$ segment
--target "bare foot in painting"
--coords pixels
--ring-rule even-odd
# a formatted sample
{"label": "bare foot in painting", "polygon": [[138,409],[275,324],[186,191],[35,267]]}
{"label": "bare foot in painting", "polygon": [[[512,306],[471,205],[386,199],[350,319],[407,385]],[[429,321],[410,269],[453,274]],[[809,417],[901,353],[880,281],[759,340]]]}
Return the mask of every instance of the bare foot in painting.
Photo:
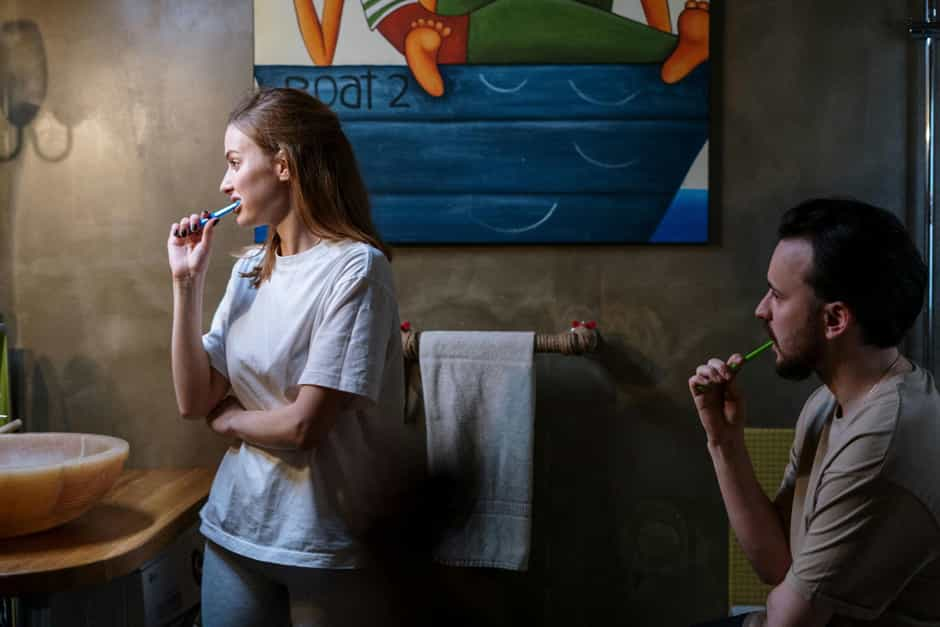
{"label": "bare foot in painting", "polygon": [[408,65],[415,79],[429,95],[438,97],[444,94],[444,88],[443,81],[438,66],[438,53],[445,38],[451,35],[452,29],[439,21],[419,19],[411,24],[412,29],[405,38],[405,54]]}
{"label": "bare foot in painting", "polygon": [[667,83],[675,83],[681,80],[709,57],[709,2],[689,0],[678,19],[677,27],[679,40],[677,47],[663,65],[661,72],[662,80]]}
{"label": "bare foot in painting", "polygon": [[439,65],[467,63],[467,42],[469,31],[469,15],[443,16],[432,12],[436,7],[436,0],[420,0],[420,4],[407,4],[395,10],[380,22],[377,28],[390,44],[404,56],[416,80],[423,89],[433,96],[442,96],[444,88],[439,69]]}

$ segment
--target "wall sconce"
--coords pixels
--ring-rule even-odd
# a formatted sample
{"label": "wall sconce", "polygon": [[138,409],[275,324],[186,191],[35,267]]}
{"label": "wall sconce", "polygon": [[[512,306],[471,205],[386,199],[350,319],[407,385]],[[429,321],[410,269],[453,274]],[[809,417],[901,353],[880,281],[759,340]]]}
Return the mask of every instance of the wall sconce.
{"label": "wall sconce", "polygon": [[[36,23],[28,20],[16,20],[3,23],[0,27],[0,110],[7,121],[15,130],[15,145],[8,155],[0,155],[0,161],[9,161],[17,157],[23,145],[24,128],[31,124],[36,117],[46,96],[47,84],[47,73],[46,56],[42,36]],[[70,132],[66,151],[58,157],[50,159],[40,152],[37,144],[37,151],[45,160],[61,160],[71,149],[71,137]]]}

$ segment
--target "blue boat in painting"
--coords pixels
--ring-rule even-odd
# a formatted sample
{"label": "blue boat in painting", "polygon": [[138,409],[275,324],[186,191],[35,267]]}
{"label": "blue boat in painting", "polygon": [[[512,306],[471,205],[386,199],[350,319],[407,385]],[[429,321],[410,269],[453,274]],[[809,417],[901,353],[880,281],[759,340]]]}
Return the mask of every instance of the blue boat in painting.
{"label": "blue boat in painting", "polygon": [[707,240],[708,191],[679,189],[687,172],[708,138],[708,63],[703,64],[678,84],[666,85],[660,78],[658,65],[441,65],[447,96],[439,99],[427,95],[414,81],[406,66],[255,66],[255,77],[261,86],[285,86],[303,89],[323,100],[337,112],[352,143],[372,197],[374,218],[383,237],[392,244],[451,243],[590,243],[703,242]]}

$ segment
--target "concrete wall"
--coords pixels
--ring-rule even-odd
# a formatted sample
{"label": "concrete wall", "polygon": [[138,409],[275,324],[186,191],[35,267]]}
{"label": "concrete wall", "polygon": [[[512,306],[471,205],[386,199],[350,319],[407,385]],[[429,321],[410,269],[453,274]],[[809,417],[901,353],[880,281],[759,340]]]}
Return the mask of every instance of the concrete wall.
{"label": "concrete wall", "polygon": [[[571,319],[597,319],[606,340],[603,352],[588,358],[539,357],[535,535],[532,569],[528,575],[469,571],[456,574],[453,605],[483,605],[476,623],[682,625],[726,611],[726,518],[684,381],[703,359],[753,347],[765,337],[751,313],[763,291],[777,217],[788,206],[811,195],[846,193],[905,212],[909,173],[909,45],[905,37],[905,4],[879,1],[785,2],[751,0],[714,7],[713,243],[706,246],[415,247],[398,249],[395,266],[402,314],[420,329],[562,330]],[[164,245],[169,223],[191,209],[221,206],[222,136],[228,108],[251,85],[252,39],[249,1],[8,0],[0,5],[0,21],[26,19],[38,25],[45,45],[49,93],[17,159],[0,164],[0,310],[11,324],[17,353],[18,407],[30,430],[102,431],[130,441],[132,466],[215,465],[224,446],[202,426],[176,417],[169,367],[171,295]],[[813,383],[789,384],[776,379],[767,359],[744,373],[752,423],[763,426],[790,425]],[[223,224],[208,286],[206,324],[224,288],[230,262],[223,256],[251,237]]]}

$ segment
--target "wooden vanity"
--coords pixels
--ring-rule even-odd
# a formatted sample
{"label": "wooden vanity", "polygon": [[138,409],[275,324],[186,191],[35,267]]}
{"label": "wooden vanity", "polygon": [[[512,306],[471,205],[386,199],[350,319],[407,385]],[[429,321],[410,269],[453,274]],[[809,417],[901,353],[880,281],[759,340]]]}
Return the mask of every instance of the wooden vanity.
{"label": "wooden vanity", "polygon": [[45,595],[82,586],[101,584],[130,573],[158,555],[178,536],[198,520],[198,512],[208,495],[214,471],[206,468],[125,470],[111,489],[96,505],[75,520],[44,532],[0,540],[0,597],[20,597],[30,595]]}

